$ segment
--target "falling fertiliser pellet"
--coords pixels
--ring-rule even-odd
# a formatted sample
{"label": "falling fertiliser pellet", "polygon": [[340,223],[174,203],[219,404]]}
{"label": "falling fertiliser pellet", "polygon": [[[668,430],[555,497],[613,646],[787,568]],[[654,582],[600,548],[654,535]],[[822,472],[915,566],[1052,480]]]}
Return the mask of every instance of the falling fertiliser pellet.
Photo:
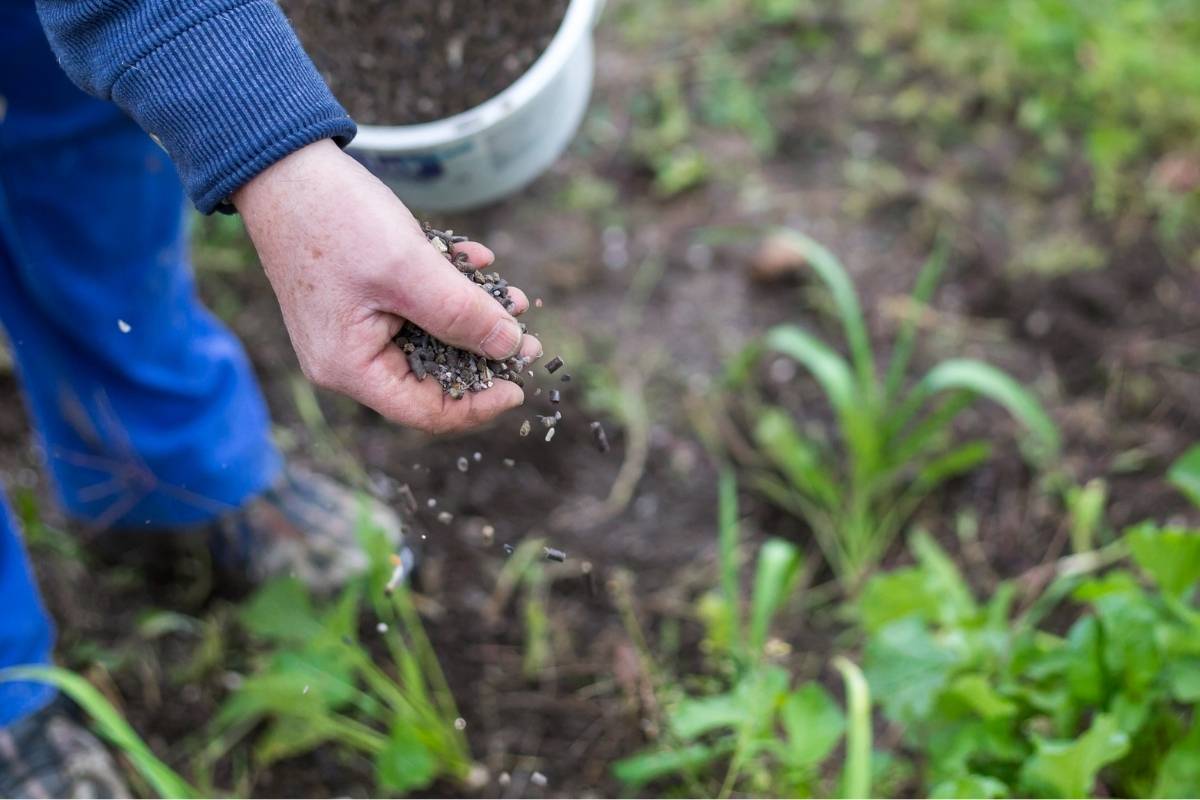
{"label": "falling fertiliser pellet", "polygon": [[376,627],[377,632],[381,634],[387,633],[389,629],[388,625],[383,622],[379,622]]}
{"label": "falling fertiliser pellet", "polygon": [[544,557],[547,560],[561,563],[565,562],[566,558],[565,552],[559,549],[548,547],[543,547]]}
{"label": "falling fertiliser pellet", "polygon": [[556,428],[551,427],[546,433],[545,438],[545,442],[550,442],[554,437],[556,432]]}
{"label": "falling fertiliser pellet", "polygon": [[453,522],[454,516],[453,514],[447,511],[441,511],[437,516],[437,520],[441,523],[447,525],[451,524]]}
{"label": "falling fertiliser pellet", "polygon": [[539,787],[544,787],[548,784],[548,780],[546,776],[540,772],[533,772],[530,778],[531,783]]}
{"label": "falling fertiliser pellet", "polygon": [[601,453],[608,453],[610,446],[605,431],[602,425],[599,421],[593,421],[590,425],[595,445]]}
{"label": "falling fertiliser pellet", "polygon": [[549,400],[552,404],[556,404],[560,403],[561,399],[561,391],[556,389],[549,392]]}
{"label": "falling fertiliser pellet", "polygon": [[469,468],[469,460],[465,457],[459,457],[457,460],[457,469],[461,472],[466,473]]}
{"label": "falling fertiliser pellet", "polygon": [[563,367],[564,363],[561,357],[556,356],[544,365],[548,373],[553,374]]}

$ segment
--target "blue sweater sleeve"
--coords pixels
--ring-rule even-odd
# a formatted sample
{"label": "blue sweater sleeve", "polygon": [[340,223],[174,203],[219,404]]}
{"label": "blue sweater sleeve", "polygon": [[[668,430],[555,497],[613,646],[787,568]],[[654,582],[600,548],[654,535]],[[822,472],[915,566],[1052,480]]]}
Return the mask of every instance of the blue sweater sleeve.
{"label": "blue sweater sleeve", "polygon": [[68,76],[89,93],[115,102],[162,145],[174,162],[190,196],[201,211],[228,210],[227,199],[239,187],[280,158],[314,141],[331,137],[344,146],[355,134],[355,125],[334,97],[304,52],[275,0],[37,0],[39,13],[50,42]]}

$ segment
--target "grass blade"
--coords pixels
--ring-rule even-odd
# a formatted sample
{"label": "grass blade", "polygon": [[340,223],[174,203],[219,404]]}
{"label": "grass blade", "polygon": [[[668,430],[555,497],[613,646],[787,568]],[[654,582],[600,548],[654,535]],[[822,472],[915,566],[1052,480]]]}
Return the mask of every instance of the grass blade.
{"label": "grass blade", "polygon": [[833,662],[836,669],[841,673],[846,689],[847,717],[846,754],[842,778],[843,798],[870,798],[872,733],[870,705],[870,691],[866,680],[858,666],[846,658],[838,656]]}
{"label": "grass blade", "polygon": [[875,367],[866,326],[855,288],[846,270],[831,252],[811,238],[795,230],[779,229],[775,234],[790,240],[799,251],[803,253],[809,265],[830,291],[850,349],[852,360],[864,390],[869,390],[875,384]]}
{"label": "grass blade", "polygon": [[794,488],[825,507],[836,506],[839,498],[839,491],[824,460],[820,449],[798,430],[790,415],[781,409],[770,407],[762,412],[754,428],[754,441],[757,446],[783,474]]}
{"label": "grass blade", "polygon": [[[903,320],[898,332],[885,380],[884,401],[886,406],[890,406],[899,397],[915,344],[918,325],[916,319],[911,318]],[[937,244],[920,271],[911,297],[920,307],[928,304],[945,269],[948,247],[946,240],[942,239]]]}
{"label": "grass blade", "polygon": [[738,516],[737,485],[733,472],[727,467],[720,472],[718,487],[718,548],[720,583],[725,602],[726,613],[730,616],[726,621],[729,631],[741,631],[741,626],[737,618],[740,600],[739,581],[739,563],[738,544],[740,536]]}
{"label": "grass blade", "polygon": [[929,371],[909,396],[914,408],[926,399],[942,391],[966,390],[990,399],[1003,407],[1029,430],[1040,449],[1039,458],[1056,456],[1060,448],[1060,435],[1058,429],[1035,396],[1006,373],[990,365],[972,359],[952,359],[939,364]]}
{"label": "grass blade", "polygon": [[53,685],[66,694],[86,711],[96,724],[97,732],[128,757],[137,771],[159,795],[165,798],[192,798],[201,796],[196,789],[158,758],[106,698],[84,678],[69,671],[53,666],[24,666],[10,668],[0,671],[0,681],[32,681]]}
{"label": "grass blade", "polygon": [[771,620],[793,589],[799,576],[804,557],[793,544],[780,539],[770,539],[762,547],[759,554],[751,603],[749,646],[753,658],[761,658]]}

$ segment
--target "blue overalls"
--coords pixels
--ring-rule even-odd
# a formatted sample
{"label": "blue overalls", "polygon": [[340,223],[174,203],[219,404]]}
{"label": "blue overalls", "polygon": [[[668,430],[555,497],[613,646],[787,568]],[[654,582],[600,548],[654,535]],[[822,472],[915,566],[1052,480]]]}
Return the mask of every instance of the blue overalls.
{"label": "blue overalls", "polygon": [[[63,75],[42,33],[31,0],[0,0],[0,320],[11,344],[29,412],[61,503],[70,516],[104,528],[186,525],[213,519],[269,486],[280,469],[280,457],[270,441],[268,412],[241,345],[198,301],[188,259],[185,199],[174,169],[162,151],[114,105],[87,96]],[[12,515],[0,503],[0,666],[50,661],[54,630],[42,605]],[[42,685],[0,683],[0,727],[42,707],[53,695]]]}

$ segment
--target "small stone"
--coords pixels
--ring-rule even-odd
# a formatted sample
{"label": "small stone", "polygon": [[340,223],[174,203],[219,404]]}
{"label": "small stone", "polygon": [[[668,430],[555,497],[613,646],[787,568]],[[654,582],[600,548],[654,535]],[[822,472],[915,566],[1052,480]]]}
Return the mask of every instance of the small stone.
{"label": "small stone", "polygon": [[489,524],[485,524],[481,530],[481,537],[486,545],[490,545],[493,543],[495,534],[495,527]]}
{"label": "small stone", "polygon": [[469,463],[467,457],[459,457],[457,461],[457,467],[460,472],[467,472],[469,468]]}
{"label": "small stone", "polygon": [[426,504],[428,508],[432,509],[436,507],[438,503],[436,499],[432,497],[428,499]]}
{"label": "small stone", "polygon": [[531,783],[539,787],[544,787],[548,784],[548,780],[546,776],[540,772],[534,771],[530,777]]}
{"label": "small stone", "polygon": [[553,439],[556,432],[556,428],[551,427],[547,432],[545,437],[545,441],[549,442]]}
{"label": "small stone", "polygon": [[447,511],[443,511],[438,514],[437,518],[439,522],[443,524],[448,525],[452,523],[454,518],[453,514]]}
{"label": "small stone", "polygon": [[467,726],[466,720],[460,717],[455,719],[454,724],[455,729],[459,731],[464,731]]}
{"label": "small stone", "polygon": [[531,424],[528,419],[523,421],[518,434],[522,437],[527,437],[531,430]]}
{"label": "small stone", "polygon": [[473,460],[477,463],[481,462],[483,457],[481,452],[477,451],[473,453]]}
{"label": "small stone", "polygon": [[513,468],[516,463],[514,459],[509,458],[505,458],[502,463],[505,467],[509,468]]}

